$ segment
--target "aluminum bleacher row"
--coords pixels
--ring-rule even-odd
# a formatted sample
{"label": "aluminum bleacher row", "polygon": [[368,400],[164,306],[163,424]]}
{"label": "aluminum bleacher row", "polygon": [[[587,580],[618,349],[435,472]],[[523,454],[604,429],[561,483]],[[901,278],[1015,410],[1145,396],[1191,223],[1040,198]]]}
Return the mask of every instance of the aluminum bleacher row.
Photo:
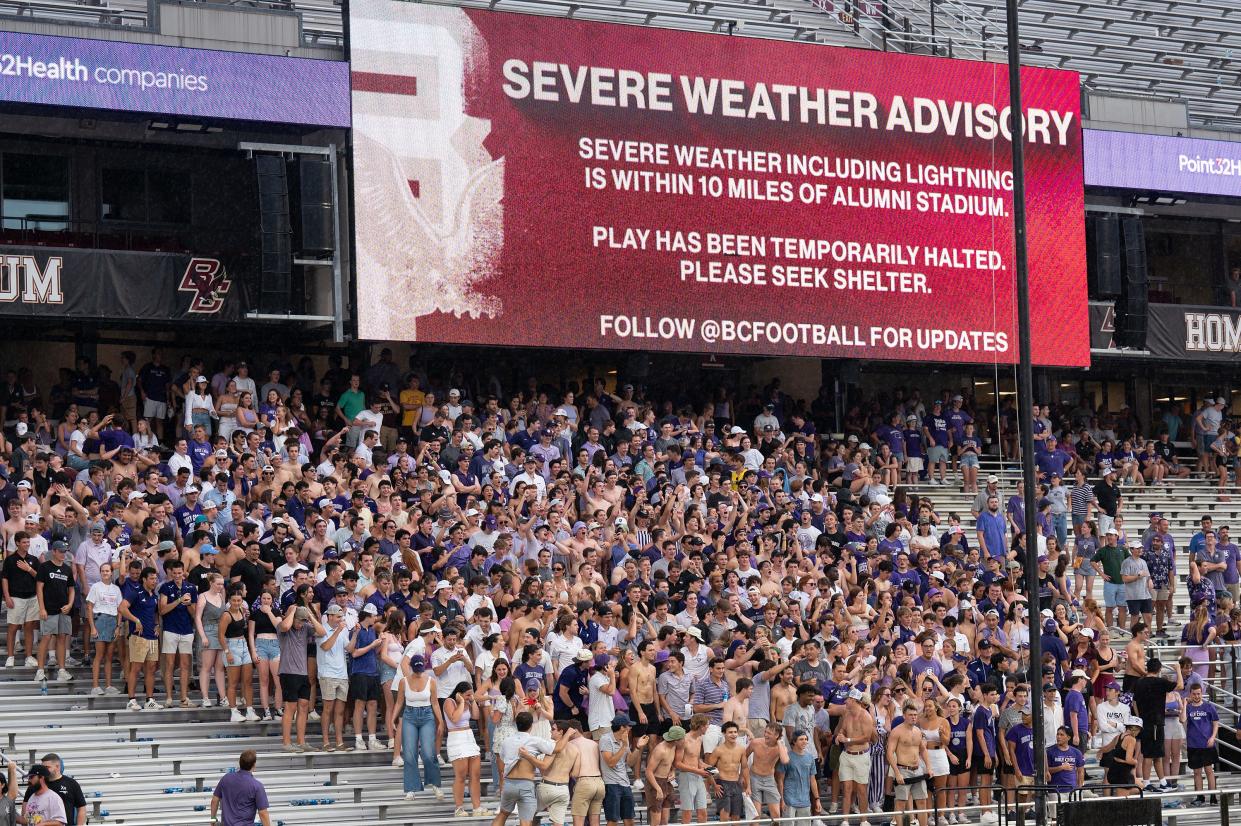
{"label": "aluminum bleacher row", "polygon": [[[210,791],[221,775],[233,766],[240,751],[251,747],[259,753],[258,775],[268,787],[274,824],[363,822],[431,826],[452,818],[451,794],[441,803],[427,793],[411,803],[402,799],[401,770],[392,766],[390,751],[284,753],[280,748],[279,723],[231,723],[228,709],[175,708],[136,712],[124,710],[124,696],[89,696],[89,669],[72,668],[73,682],[34,683],[32,668],[0,669],[0,751],[24,764],[51,750],[59,753],[86,793],[93,823],[159,826],[207,823]],[[1150,511],[1159,510],[1169,518],[1178,547],[1186,546],[1202,514],[1211,512],[1222,525],[1241,519],[1241,503],[1218,503],[1210,481],[1181,479],[1171,487],[1126,490],[1126,530],[1140,533]],[[917,491],[932,498],[942,519],[953,510],[972,528],[969,506],[972,498],[955,487],[924,487]],[[1235,686],[1228,672],[1210,681],[1226,727],[1234,731],[1238,721]],[[1219,822],[1218,809],[1190,808],[1167,811],[1182,826]],[[1012,493],[1018,472],[987,458],[982,472],[1002,475],[1001,491]],[[1228,770],[1221,774],[1221,787],[1241,795],[1241,775]],[[1180,588],[1175,598],[1179,622],[1186,616],[1186,588]],[[310,724],[307,742],[319,743],[319,724]],[[1241,755],[1225,749],[1222,755],[1230,764],[1241,764]],[[489,764],[483,767],[484,796],[491,792]],[[1165,796],[1165,806],[1187,799],[1189,792]],[[451,768],[443,763],[445,792],[450,790]],[[842,816],[825,816],[825,826],[837,826]],[[1174,652],[1170,647],[1163,654],[1168,660]],[[494,810],[495,799],[484,801]]]}

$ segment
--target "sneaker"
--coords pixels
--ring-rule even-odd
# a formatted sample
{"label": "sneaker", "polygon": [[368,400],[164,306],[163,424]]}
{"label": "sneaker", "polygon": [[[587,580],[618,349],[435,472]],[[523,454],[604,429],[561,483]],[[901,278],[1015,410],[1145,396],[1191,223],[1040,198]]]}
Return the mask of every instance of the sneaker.
{"label": "sneaker", "polygon": [[113,686],[107,686],[104,691],[105,695],[110,696],[116,696],[120,694],[119,689]]}
{"label": "sneaker", "polygon": [[493,817],[494,813],[484,807],[477,807],[470,813],[474,817]]}
{"label": "sneaker", "polygon": [[286,753],[296,753],[299,751],[298,747],[292,744],[282,744],[282,751]]}
{"label": "sneaker", "polygon": [[837,814],[839,810],[839,805],[834,802],[830,805],[829,814]]}
{"label": "sneaker", "polygon": [[45,669],[39,668],[36,672],[34,676],[34,682],[41,682],[46,680],[46,674]]}
{"label": "sneaker", "polygon": [[24,666],[28,668],[37,668],[37,661],[35,657],[31,656],[27,656],[24,661]]}
{"label": "sneaker", "polygon": [[1170,786],[1166,779],[1160,779],[1157,787],[1159,791],[1168,791],[1170,788]]}
{"label": "sneaker", "polygon": [[868,820],[862,820],[859,825],[860,826],[871,826],[871,825]]}
{"label": "sneaker", "polygon": [[98,686],[94,686],[90,691],[90,696],[103,696],[104,692],[102,688]]}
{"label": "sneaker", "polygon": [[386,750],[377,737],[373,735],[369,737],[369,750],[376,751],[381,751]]}
{"label": "sneaker", "polygon": [[283,711],[281,707],[278,706],[273,709],[272,713],[273,719],[283,719]]}
{"label": "sneaker", "polygon": [[391,765],[394,767],[403,768],[404,764],[403,758],[399,755],[398,755],[392,760]]}
{"label": "sneaker", "polygon": [[848,819],[841,820],[839,826],[851,826],[851,825]]}
{"label": "sneaker", "polygon": [[368,746],[362,737],[358,735],[355,740],[354,748],[358,751],[364,751],[368,750]]}
{"label": "sneaker", "polygon": [[126,705],[126,709],[132,711],[141,711],[141,706],[136,698],[131,698]]}
{"label": "sneaker", "polygon": [[13,656],[8,656],[5,661],[4,668],[14,668],[16,663],[16,658]]}
{"label": "sneaker", "polygon": [[403,799],[406,801],[412,801],[416,800],[417,792],[410,791],[405,793]]}
{"label": "sneaker", "polygon": [[273,720],[271,710],[266,708],[257,714],[260,722],[267,722]]}
{"label": "sneaker", "polygon": [[58,670],[57,677],[58,682],[68,682],[73,679],[73,675],[68,671],[63,668]]}
{"label": "sneaker", "polygon": [[245,713],[244,719],[248,722],[257,722],[261,719],[252,707],[249,707]]}
{"label": "sneaker", "polygon": [[983,826],[989,826],[992,824],[997,824],[999,819],[995,812],[989,809],[989,810],[983,812],[980,818],[980,823]]}
{"label": "sneaker", "polygon": [[64,667],[68,668],[75,667],[79,667],[83,665],[82,661],[80,661],[70,655],[66,655]]}
{"label": "sneaker", "polygon": [[164,707],[153,698],[148,698],[148,699],[143,708],[148,711],[160,710]]}
{"label": "sneaker", "polygon": [[182,697],[179,703],[179,706],[184,709],[190,709],[192,704],[188,697]]}
{"label": "sneaker", "polygon": [[231,712],[230,719],[230,723],[238,723],[245,722],[245,717],[239,709],[233,708]]}
{"label": "sneaker", "polygon": [[218,700],[218,704],[220,708],[229,708],[230,706],[228,699],[226,697],[222,697]]}
{"label": "sneaker", "polygon": [[351,752],[355,750],[354,746],[349,745],[344,742],[338,742],[335,747],[336,751],[341,752]]}
{"label": "sneaker", "polygon": [[461,806],[455,810],[454,817],[461,818],[470,817],[471,815],[470,810],[465,807],[466,806]]}
{"label": "sneaker", "polygon": [[310,722],[319,722],[321,718],[318,712],[312,709],[307,716],[307,720]]}
{"label": "sneaker", "polygon": [[208,697],[203,699],[201,703],[201,707],[205,709],[213,707],[214,701]]}
{"label": "sneaker", "polygon": [[299,753],[304,753],[312,750],[308,745],[303,743],[299,743],[294,746],[295,750]]}
{"label": "sneaker", "polygon": [[642,779],[636,779],[632,784],[632,789],[634,793],[641,792],[644,788],[644,783]]}
{"label": "sneaker", "polygon": [[433,794],[437,801],[442,801],[445,799],[445,795],[442,789],[436,785],[432,785],[427,787]]}

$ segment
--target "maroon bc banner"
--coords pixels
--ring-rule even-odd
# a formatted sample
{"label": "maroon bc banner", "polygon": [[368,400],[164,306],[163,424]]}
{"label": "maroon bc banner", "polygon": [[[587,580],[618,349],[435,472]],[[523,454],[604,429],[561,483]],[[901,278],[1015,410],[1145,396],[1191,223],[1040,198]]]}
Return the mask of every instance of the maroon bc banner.
{"label": "maroon bc banner", "polygon": [[[1010,114],[1004,65],[586,22],[384,0],[350,2],[359,334],[364,338],[491,344],[1011,363],[1017,360]],[[1078,75],[1034,68],[1023,70],[1033,354],[1041,365],[1089,365]]]}

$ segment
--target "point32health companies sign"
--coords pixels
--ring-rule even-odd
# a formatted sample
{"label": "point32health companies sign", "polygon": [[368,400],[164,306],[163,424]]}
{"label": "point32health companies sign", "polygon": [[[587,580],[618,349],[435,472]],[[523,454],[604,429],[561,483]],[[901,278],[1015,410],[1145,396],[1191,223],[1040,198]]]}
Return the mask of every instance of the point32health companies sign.
{"label": "point32health companies sign", "polygon": [[[1012,363],[1017,355],[1010,130],[1004,66],[380,0],[351,0],[350,9],[359,331],[364,339]],[[1078,75],[1027,68],[1024,78],[1033,352],[1040,364],[1089,364]]]}
{"label": "point32health companies sign", "polygon": [[351,123],[347,65],[343,62],[6,32],[0,32],[0,103],[33,104],[179,116],[348,128]]}

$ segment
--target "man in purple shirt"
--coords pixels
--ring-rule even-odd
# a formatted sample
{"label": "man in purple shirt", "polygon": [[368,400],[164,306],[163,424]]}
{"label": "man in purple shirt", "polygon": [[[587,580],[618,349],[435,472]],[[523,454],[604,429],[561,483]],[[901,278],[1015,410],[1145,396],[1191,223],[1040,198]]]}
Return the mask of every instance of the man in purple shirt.
{"label": "man in purple shirt", "polygon": [[931,631],[925,631],[918,637],[917,641],[920,647],[921,654],[910,662],[911,673],[915,686],[926,672],[933,673],[936,678],[942,678],[944,674],[943,666],[935,658],[935,651],[937,639],[935,632]]}
{"label": "man in purple shirt", "polygon": [[1226,565],[1224,572],[1224,582],[1236,605],[1241,597],[1241,574],[1239,570],[1239,562],[1241,562],[1241,552],[1236,544],[1231,542],[1228,526],[1221,526],[1218,531],[1217,549],[1223,553]]}
{"label": "man in purple shirt", "polygon": [[211,800],[210,809],[212,823],[221,826],[252,826],[257,819],[265,826],[271,826],[268,812],[269,804],[265,789],[252,773],[257,758],[255,750],[245,750],[239,757],[239,771],[227,773],[216,783]]}
{"label": "man in purple shirt", "polygon": [[[1206,774],[1208,789],[1216,790],[1215,765],[1218,759],[1217,739],[1219,727],[1219,718],[1217,710],[1211,702],[1204,700],[1202,684],[1198,683],[1191,687],[1186,705],[1186,741],[1189,768],[1193,771],[1195,791],[1202,791],[1202,774]],[[1195,801],[1200,804],[1205,803],[1205,796],[1199,795]]]}

